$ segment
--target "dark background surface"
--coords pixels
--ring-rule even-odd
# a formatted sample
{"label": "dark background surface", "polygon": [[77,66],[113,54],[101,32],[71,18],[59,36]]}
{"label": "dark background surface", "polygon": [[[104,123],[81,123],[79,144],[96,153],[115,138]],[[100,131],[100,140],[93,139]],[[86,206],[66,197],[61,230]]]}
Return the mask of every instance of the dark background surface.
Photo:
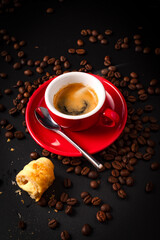
{"label": "dark background surface", "polygon": [[[38,240],[47,239],[60,239],[60,232],[66,229],[71,234],[72,238],[77,240],[88,238],[81,234],[81,228],[84,223],[89,223],[94,229],[92,235],[88,239],[101,239],[114,240],[121,239],[125,240],[140,239],[149,239],[158,240],[160,237],[159,219],[160,213],[160,183],[159,170],[155,172],[151,171],[149,162],[140,161],[136,166],[132,175],[135,180],[134,186],[125,188],[129,197],[125,200],[119,199],[107,181],[108,171],[100,174],[101,184],[99,190],[94,190],[89,187],[90,180],[86,177],[69,174],[65,172],[66,167],[61,164],[59,160],[54,160],[56,180],[54,184],[55,193],[58,197],[63,190],[63,178],[70,177],[73,183],[73,187],[67,191],[70,196],[77,197],[81,204],[74,208],[75,212],[73,216],[67,216],[63,211],[55,212],[47,207],[43,208],[34,203],[24,191],[21,196],[14,192],[18,189],[18,186],[13,184],[16,175],[30,160],[30,153],[35,150],[41,154],[42,148],[36,144],[29,134],[22,140],[13,139],[9,143],[4,136],[5,130],[1,128],[0,139],[0,159],[1,163],[0,172],[0,210],[0,236],[1,240],[9,239],[20,240],[27,240],[34,239]],[[14,13],[4,13],[0,14],[0,28],[6,28],[10,35],[15,37],[19,40],[26,40],[27,44],[23,49],[26,54],[28,59],[36,60],[41,59],[46,55],[52,56],[57,58],[65,54],[71,63],[71,70],[79,67],[79,61],[85,57],[68,55],[67,49],[71,47],[76,47],[76,43],[77,39],[81,38],[80,31],[84,28],[96,29],[99,33],[104,33],[105,29],[109,28],[113,30],[113,35],[107,38],[109,43],[106,46],[99,43],[92,44],[86,39],[84,48],[88,50],[86,57],[94,69],[93,73],[99,73],[102,68],[104,68],[103,61],[105,55],[111,56],[113,64],[117,66],[122,75],[126,76],[133,71],[138,73],[140,81],[147,87],[152,78],[160,79],[160,57],[154,54],[155,47],[160,47],[159,28],[159,1],[140,6],[138,2],[133,1],[128,3],[110,3],[102,1],[75,1],[67,0],[60,2],[56,1],[22,1],[22,7],[16,9]],[[8,109],[13,106],[12,100],[17,94],[16,88],[11,96],[6,96],[3,92],[4,88],[12,87],[18,80],[27,81],[36,79],[39,75],[36,73],[31,77],[24,76],[23,71],[26,67],[22,70],[16,71],[12,68],[12,64],[4,62],[2,56],[0,59],[0,72],[7,72],[9,77],[5,80],[0,78],[0,89],[3,95],[0,100]],[[97,221],[95,215],[98,208],[85,205],[81,203],[80,195],[81,191],[89,191],[92,195],[101,197],[103,201],[109,203],[112,207],[113,220],[107,223],[102,224]],[[137,33],[141,33],[143,40],[143,46],[149,46],[152,50],[150,54],[135,53],[133,43],[129,49],[117,51],[114,49],[114,45],[118,38],[127,36],[131,38]],[[7,120],[15,125],[16,129],[24,131],[22,124],[24,118],[21,114],[15,117],[10,116],[7,111],[0,113],[0,119],[6,118]],[[152,103],[155,107],[153,115],[159,119],[159,96],[151,96],[146,103]],[[151,161],[155,160],[159,161],[159,133],[155,133],[151,136],[156,142],[156,152]],[[49,229],[47,225],[49,218],[55,218],[60,222],[60,226],[55,230]],[[16,61],[16,51],[9,45],[5,45],[2,40],[0,47],[1,51],[5,49],[9,51]],[[153,181],[154,185],[154,191],[149,194],[145,193],[145,185],[147,181]],[[27,224],[27,228],[24,231],[17,228],[20,215]],[[49,6],[55,9],[54,13],[49,15],[45,11]],[[139,30],[139,25],[144,28]],[[11,147],[16,150],[10,151]],[[34,47],[39,45],[39,49]],[[24,199],[24,204],[20,201]]]}

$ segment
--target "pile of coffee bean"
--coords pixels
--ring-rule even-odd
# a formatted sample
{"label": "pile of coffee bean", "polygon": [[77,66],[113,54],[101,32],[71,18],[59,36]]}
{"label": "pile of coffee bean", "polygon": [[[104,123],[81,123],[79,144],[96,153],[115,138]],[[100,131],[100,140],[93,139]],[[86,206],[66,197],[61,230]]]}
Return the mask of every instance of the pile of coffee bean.
{"label": "pile of coffee bean", "polygon": [[[122,76],[117,67],[113,64],[110,56],[106,55],[103,59],[104,68],[101,71],[100,75],[105,78],[117,87],[121,91],[127,102],[128,114],[127,122],[123,132],[119,138],[112,144],[98,154],[104,165],[102,169],[97,171],[86,165],[83,157],[70,157],[58,155],[51,153],[43,148],[41,154],[34,151],[30,153],[30,157],[33,161],[41,155],[47,157],[56,159],[62,163],[67,173],[73,173],[79,176],[87,177],[90,181],[89,186],[93,189],[100,189],[101,182],[100,179],[102,171],[109,171],[110,175],[107,180],[111,185],[113,190],[120,199],[127,199],[126,187],[130,187],[134,185],[135,180],[132,175],[136,165],[140,161],[151,161],[154,154],[156,143],[152,138],[152,134],[159,130],[158,120],[154,116],[154,107],[148,100],[155,95],[160,95],[160,89],[158,80],[154,78],[150,80],[149,84],[146,89],[141,83],[140,78],[136,72],[132,72],[127,76]],[[68,58],[64,55],[57,58],[53,56],[45,56],[41,59],[34,59],[27,58],[27,54],[25,53],[24,49],[27,44],[25,40],[17,40],[16,37],[9,35],[6,29],[0,29],[0,37],[4,43],[14,49],[18,60],[14,61],[15,58],[9,53],[9,50],[3,49],[0,53],[5,62],[12,65],[15,71],[19,70],[23,71],[24,75],[29,77],[28,81],[18,80],[14,86],[3,90],[4,94],[8,96],[12,93],[13,89],[17,91],[17,95],[13,102],[13,107],[8,110],[8,114],[14,117],[20,113],[25,117],[26,106],[34,91],[45,82],[51,78],[70,71],[93,72],[94,68],[86,58],[82,59],[76,69],[72,69],[72,66]],[[112,29],[106,29],[103,34],[94,29],[82,29],[80,33],[81,37],[76,40],[77,48],[68,48],[67,54],[85,56],[88,52],[84,48],[87,37],[90,43],[100,43],[104,45],[109,43],[108,39],[112,36]],[[41,206],[48,206],[56,211],[63,211],[67,214],[72,215],[73,207],[81,203],[76,198],[70,197],[66,191],[61,194],[60,199],[56,199],[52,194],[49,199],[42,197],[38,203]],[[92,197],[90,193],[86,192],[82,192],[81,197],[86,205],[98,206],[99,208],[95,216],[99,222],[104,222],[112,219],[111,208],[109,204],[105,203],[97,196]],[[142,52],[145,54],[151,52],[151,48],[143,46],[142,42],[142,38],[140,34],[134,34],[132,39],[126,36],[118,39],[114,46],[116,50],[130,48],[134,46],[136,52]],[[5,137],[9,140],[13,138],[22,139],[26,136],[23,132],[15,130],[15,127],[5,119],[0,119],[0,125],[5,131]],[[90,235],[92,232],[92,227],[87,223],[82,226],[81,231],[83,235]],[[49,228],[53,229],[58,227],[59,223],[56,219],[49,219],[48,224]],[[149,168],[154,171],[160,169],[160,161],[152,161]],[[67,189],[75,186],[69,178],[64,179],[63,187]],[[151,192],[154,187],[153,181],[148,181],[144,187],[144,191]],[[69,239],[71,235],[65,230],[60,235],[61,239]],[[8,74],[4,72],[0,72],[0,77],[2,80],[8,78]],[[0,102],[0,112],[6,111],[6,107]],[[160,55],[160,49],[158,46],[154,51],[156,55]],[[28,133],[25,120],[22,123],[25,128],[25,132]],[[53,9],[49,8],[45,12],[52,13]],[[24,229],[23,223],[19,223],[19,228]],[[40,75],[32,80],[32,75]]]}

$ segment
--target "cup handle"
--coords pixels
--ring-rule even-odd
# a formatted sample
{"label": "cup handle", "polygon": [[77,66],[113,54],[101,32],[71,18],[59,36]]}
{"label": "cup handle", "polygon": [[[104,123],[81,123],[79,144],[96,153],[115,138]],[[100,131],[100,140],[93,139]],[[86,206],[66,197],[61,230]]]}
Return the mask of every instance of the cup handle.
{"label": "cup handle", "polygon": [[118,114],[116,112],[109,108],[107,108],[107,110],[106,108],[102,114],[102,124],[108,127],[113,127],[119,122],[120,118]]}

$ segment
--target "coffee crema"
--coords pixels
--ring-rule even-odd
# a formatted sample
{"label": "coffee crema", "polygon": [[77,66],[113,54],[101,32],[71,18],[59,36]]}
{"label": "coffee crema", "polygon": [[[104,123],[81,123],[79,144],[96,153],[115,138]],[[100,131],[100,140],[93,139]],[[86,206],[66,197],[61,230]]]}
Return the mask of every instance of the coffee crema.
{"label": "coffee crema", "polygon": [[82,83],[71,83],[61,88],[55,95],[53,99],[53,104],[56,109],[60,112],[69,115],[80,115],[85,114],[91,111],[96,107],[98,103],[98,99],[97,95],[93,89],[91,87],[83,85]]}

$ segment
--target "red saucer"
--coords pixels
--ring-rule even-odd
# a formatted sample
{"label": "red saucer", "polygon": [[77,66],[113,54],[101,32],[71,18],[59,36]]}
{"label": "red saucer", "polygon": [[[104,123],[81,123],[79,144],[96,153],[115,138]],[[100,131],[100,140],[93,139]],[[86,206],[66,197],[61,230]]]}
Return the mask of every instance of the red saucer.
{"label": "red saucer", "polygon": [[[124,98],[120,91],[112,84],[108,81],[100,76],[94,75],[96,77],[101,81],[105,88],[107,92],[106,92],[108,100],[108,106],[119,114],[120,120],[117,126],[113,127],[107,127],[102,125],[98,123],[89,129],[79,132],[72,132],[64,128],[64,132],[73,140],[85,150],[89,153],[93,154],[102,150],[108,146],[116,140],[119,136],[123,130],[126,123],[127,117],[127,106]],[[44,95],[46,88],[52,79],[50,79],[39,87],[33,94],[30,99],[27,106],[26,113],[26,122],[29,132],[35,141],[42,147],[53,153],[66,156],[81,156],[81,153],[76,149],[62,137],[56,133],[45,128],[39,123],[35,117],[34,112],[35,108],[41,106],[46,107],[44,100]]]}

